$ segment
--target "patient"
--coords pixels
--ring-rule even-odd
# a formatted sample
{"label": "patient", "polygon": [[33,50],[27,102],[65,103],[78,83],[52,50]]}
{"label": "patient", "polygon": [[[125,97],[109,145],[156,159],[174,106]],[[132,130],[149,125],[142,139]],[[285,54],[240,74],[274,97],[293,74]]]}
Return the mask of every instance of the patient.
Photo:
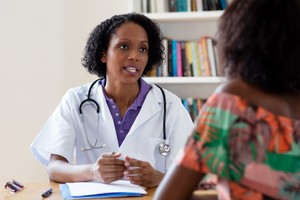
{"label": "patient", "polygon": [[196,125],[182,153],[179,157],[176,164],[173,164],[156,191],[154,199],[159,200],[165,199],[182,200],[193,198],[193,192],[203,177],[209,173],[215,174],[217,178],[216,186],[219,199],[241,199],[245,200],[274,199],[300,199],[300,80],[300,0],[234,0],[225,11],[218,24],[218,49],[220,56],[220,63],[227,75],[228,81],[216,90],[207,101],[206,105],[202,108],[196,121]]}

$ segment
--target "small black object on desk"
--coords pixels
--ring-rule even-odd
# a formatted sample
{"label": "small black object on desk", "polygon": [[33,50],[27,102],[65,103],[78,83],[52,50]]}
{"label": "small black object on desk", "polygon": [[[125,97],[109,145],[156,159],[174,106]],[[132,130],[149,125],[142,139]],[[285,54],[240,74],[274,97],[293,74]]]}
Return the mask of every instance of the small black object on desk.
{"label": "small black object on desk", "polygon": [[43,192],[41,196],[45,198],[49,197],[52,193],[52,188],[50,188],[50,189],[44,192]]}
{"label": "small black object on desk", "polygon": [[5,185],[5,189],[9,189],[10,191],[15,193],[23,189],[24,187],[24,185],[17,181],[13,179],[12,179],[8,181],[7,181]]}

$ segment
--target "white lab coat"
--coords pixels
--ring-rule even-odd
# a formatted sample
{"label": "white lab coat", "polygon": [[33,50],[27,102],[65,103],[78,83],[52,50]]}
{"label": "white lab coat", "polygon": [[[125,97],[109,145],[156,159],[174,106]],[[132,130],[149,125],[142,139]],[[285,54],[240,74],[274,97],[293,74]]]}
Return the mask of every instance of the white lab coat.
{"label": "white lab coat", "polygon": [[[70,89],[64,96],[60,103],[32,143],[31,148],[33,155],[38,160],[47,166],[51,154],[57,154],[66,158],[70,163],[83,164],[90,164],[95,162],[103,153],[114,152],[118,152],[140,160],[147,161],[157,170],[165,173],[175,158],[177,153],[184,145],[193,128],[193,123],[187,111],[182,104],[180,99],[169,91],[165,90],[166,100],[166,142],[170,145],[171,151],[167,156],[163,156],[159,153],[158,146],[163,140],[163,98],[160,89],[156,86],[150,83],[152,87],[145,99],[142,107],[127,136],[119,148],[113,120],[107,104],[100,84],[94,84],[90,97],[97,101],[100,107],[99,122],[97,122],[97,113],[95,107],[89,103],[85,104],[82,110],[84,123],[82,121],[79,112],[79,106],[81,102],[87,98],[88,90],[91,84],[89,83],[77,88]],[[81,148],[89,148],[86,135],[87,134],[91,144],[95,144],[97,132],[98,125],[98,133],[97,146],[104,144],[107,146],[99,149],[94,149],[82,152]]]}

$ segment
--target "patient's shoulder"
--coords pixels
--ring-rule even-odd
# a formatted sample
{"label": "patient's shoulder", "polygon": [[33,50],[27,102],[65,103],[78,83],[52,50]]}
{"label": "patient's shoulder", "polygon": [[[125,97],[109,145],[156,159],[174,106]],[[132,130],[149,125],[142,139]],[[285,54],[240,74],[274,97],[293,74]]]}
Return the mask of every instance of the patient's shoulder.
{"label": "patient's shoulder", "polygon": [[255,92],[256,94],[257,90],[258,89],[250,85],[244,81],[240,79],[231,79],[233,80],[229,80],[219,86],[216,90],[216,92],[220,92],[227,93],[243,97],[244,99],[246,94],[247,97],[247,94]]}
{"label": "patient's shoulder", "polygon": [[216,93],[226,93],[238,96],[246,101],[251,104],[260,107],[262,107],[271,112],[277,115],[281,115],[295,119],[300,119],[300,103],[299,105],[300,98],[299,94],[288,93],[284,94],[279,94],[269,93],[258,87],[250,84],[240,79],[234,79],[228,81],[221,85],[216,89]]}

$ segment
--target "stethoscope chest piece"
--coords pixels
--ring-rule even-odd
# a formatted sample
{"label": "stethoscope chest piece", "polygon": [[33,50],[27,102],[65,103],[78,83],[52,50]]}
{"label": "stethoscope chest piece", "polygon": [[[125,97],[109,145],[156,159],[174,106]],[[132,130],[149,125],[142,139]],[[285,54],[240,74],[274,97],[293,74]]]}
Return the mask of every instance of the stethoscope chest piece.
{"label": "stethoscope chest piece", "polygon": [[159,144],[159,152],[161,155],[166,156],[169,154],[170,150],[170,146],[164,142],[163,142]]}

